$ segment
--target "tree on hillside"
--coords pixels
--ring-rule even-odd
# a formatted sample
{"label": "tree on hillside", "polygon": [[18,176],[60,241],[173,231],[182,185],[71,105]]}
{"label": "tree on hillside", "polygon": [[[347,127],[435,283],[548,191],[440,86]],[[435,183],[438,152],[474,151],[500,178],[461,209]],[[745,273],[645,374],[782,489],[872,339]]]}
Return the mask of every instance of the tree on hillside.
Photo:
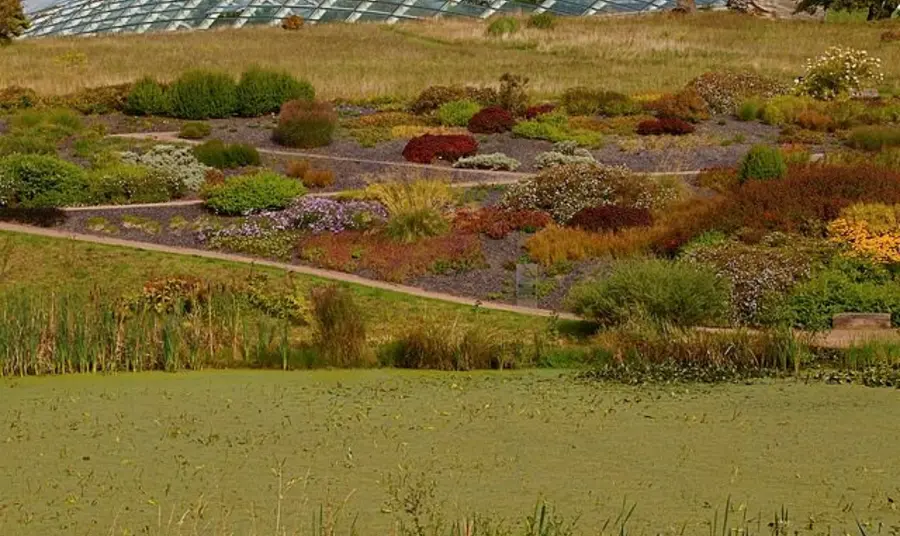
{"label": "tree on hillside", "polygon": [[803,12],[814,13],[820,8],[826,11],[830,10],[839,11],[849,11],[868,10],[867,20],[871,21],[886,19],[890,18],[900,5],[900,0],[801,0],[797,6],[796,13]]}
{"label": "tree on hillside", "polygon": [[0,0],[0,44],[7,44],[14,38],[19,36],[29,27],[29,23],[24,11],[21,0]]}

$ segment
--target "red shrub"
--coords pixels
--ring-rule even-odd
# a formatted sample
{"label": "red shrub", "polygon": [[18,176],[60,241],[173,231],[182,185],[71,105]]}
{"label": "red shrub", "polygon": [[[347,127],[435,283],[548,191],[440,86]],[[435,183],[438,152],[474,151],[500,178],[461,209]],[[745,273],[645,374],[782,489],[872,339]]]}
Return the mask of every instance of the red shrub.
{"label": "red shrub", "polygon": [[658,117],[663,118],[676,118],[692,122],[698,122],[709,118],[709,108],[706,102],[694,88],[687,88],[675,94],[668,94],[664,95],[657,100],[648,104],[647,108],[655,112]]}
{"label": "red shrub", "polygon": [[647,227],[653,225],[653,219],[650,210],[645,208],[626,207],[614,205],[602,205],[595,207],[587,207],[576,213],[567,225],[589,231],[597,232],[610,231],[617,231],[624,228],[637,227]]}
{"label": "red shrub", "polygon": [[468,130],[474,133],[489,134],[506,132],[512,129],[516,122],[512,115],[506,110],[498,106],[492,106],[483,109],[476,113],[470,120],[468,124]]}
{"label": "red shrub", "polygon": [[495,207],[486,207],[474,211],[470,210],[463,210],[456,212],[454,220],[454,228],[461,232],[468,233],[478,233],[483,234],[493,239],[501,239],[514,231],[534,232],[547,226],[552,222],[552,218],[545,212],[529,210],[506,210]]}
{"label": "red shrub", "polygon": [[685,135],[695,132],[695,127],[689,123],[681,119],[664,117],[665,118],[645,120],[639,123],[636,130],[637,134],[644,136],[649,135]]}
{"label": "red shrub", "polygon": [[557,106],[548,103],[546,104],[542,104],[529,107],[526,109],[525,114],[526,119],[533,119],[541,115],[547,114],[553,112]]}
{"label": "red shrub", "polygon": [[791,232],[821,232],[821,224],[837,218],[841,209],[858,202],[900,203],[900,173],[880,168],[861,166],[806,165],[790,167],[787,179],[772,181],[749,181],[731,194],[719,220],[721,226],[728,230],[736,230],[742,228]]}
{"label": "red shrub", "polygon": [[480,241],[475,234],[452,233],[444,236],[424,238],[412,243],[397,242],[382,234],[371,234],[353,231],[338,233],[324,233],[305,237],[300,243],[298,249],[301,258],[320,267],[351,272],[364,271],[373,273],[376,277],[393,282],[401,282],[428,272],[443,273],[472,269],[484,261]]}
{"label": "red shrub", "polygon": [[656,243],[659,250],[671,252],[696,236],[708,230],[717,230],[729,233],[740,232],[743,239],[751,242],[772,231],[823,236],[827,222],[838,217],[843,208],[858,202],[900,203],[900,173],[877,167],[824,165],[809,164],[800,166],[791,166],[786,179],[765,181],[749,181],[720,198],[697,203],[696,209],[681,215],[666,214],[667,232],[662,234]]}
{"label": "red shrub", "polygon": [[425,164],[430,164],[435,158],[454,162],[460,158],[474,155],[477,151],[478,147],[477,141],[471,136],[465,135],[437,135],[426,134],[410,139],[402,153],[407,161]]}

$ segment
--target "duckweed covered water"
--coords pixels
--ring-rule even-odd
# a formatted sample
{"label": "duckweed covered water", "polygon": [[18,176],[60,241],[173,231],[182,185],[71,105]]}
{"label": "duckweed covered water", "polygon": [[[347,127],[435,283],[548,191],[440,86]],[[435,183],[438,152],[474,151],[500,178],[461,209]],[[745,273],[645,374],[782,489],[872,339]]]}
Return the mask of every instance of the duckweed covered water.
{"label": "duckweed covered water", "polygon": [[782,506],[789,508],[792,529],[811,534],[856,530],[855,520],[884,523],[881,534],[900,522],[894,503],[900,498],[900,391],[849,386],[805,385],[793,382],[667,390],[576,383],[570,374],[543,372],[472,374],[431,374],[385,371],[276,373],[247,371],[40,378],[0,381],[0,535],[190,534],[305,534],[335,527],[337,534],[387,534],[402,515],[390,495],[418,497],[422,511],[451,523],[475,512],[516,523],[532,512],[537,498],[546,497],[568,520],[581,513],[577,526],[585,533],[599,534],[599,525],[621,512],[623,500],[637,505],[628,525],[632,533],[710,534],[709,524],[731,496],[732,519],[763,517],[746,525],[764,530]]}

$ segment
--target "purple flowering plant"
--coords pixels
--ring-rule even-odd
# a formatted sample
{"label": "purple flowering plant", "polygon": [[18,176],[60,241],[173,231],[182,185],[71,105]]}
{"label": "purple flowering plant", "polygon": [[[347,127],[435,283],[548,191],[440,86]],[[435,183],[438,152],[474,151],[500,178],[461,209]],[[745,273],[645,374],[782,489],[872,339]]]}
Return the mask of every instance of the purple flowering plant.
{"label": "purple flowering plant", "polygon": [[226,236],[261,237],[273,232],[284,231],[308,231],[315,234],[327,232],[338,233],[347,230],[362,230],[387,220],[387,211],[380,203],[373,201],[338,201],[330,198],[314,196],[305,196],[300,198],[284,210],[263,212],[246,219],[241,223],[216,231],[211,235],[207,233],[201,233],[200,239],[205,240],[215,236],[219,237]]}

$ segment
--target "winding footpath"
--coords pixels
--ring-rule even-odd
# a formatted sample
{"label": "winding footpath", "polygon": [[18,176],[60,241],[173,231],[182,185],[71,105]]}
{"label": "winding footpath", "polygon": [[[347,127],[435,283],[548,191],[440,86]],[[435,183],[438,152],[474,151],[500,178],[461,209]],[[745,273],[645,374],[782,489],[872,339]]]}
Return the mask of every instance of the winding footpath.
{"label": "winding footpath", "polygon": [[253,265],[270,267],[305,275],[403,294],[416,297],[499,311],[542,317],[556,317],[568,320],[578,320],[578,317],[569,313],[557,312],[549,310],[467,298],[444,293],[428,291],[417,287],[395,284],[362,277],[347,273],[261,259],[215,251],[164,245],[63,231],[31,226],[6,223],[0,223],[0,231],[18,233],[119,247],[123,247],[147,251],[204,258]]}

